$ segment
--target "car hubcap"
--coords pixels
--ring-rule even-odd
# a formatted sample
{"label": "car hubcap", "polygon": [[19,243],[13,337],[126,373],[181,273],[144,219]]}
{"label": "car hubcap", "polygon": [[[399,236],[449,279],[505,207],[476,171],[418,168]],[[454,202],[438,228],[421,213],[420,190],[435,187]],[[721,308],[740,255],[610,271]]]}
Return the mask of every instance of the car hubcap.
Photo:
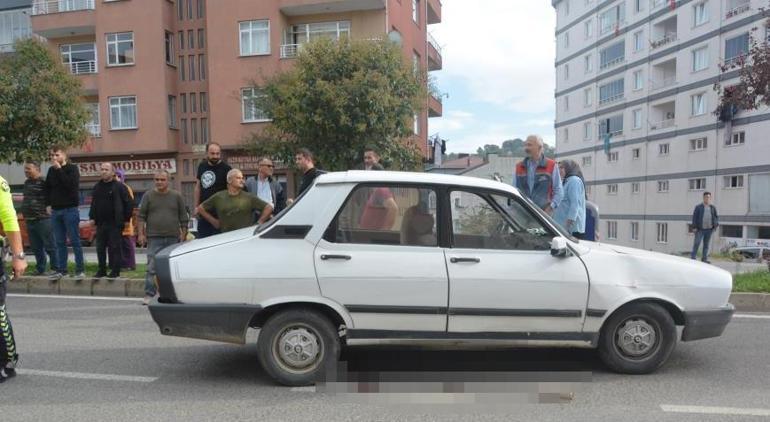
{"label": "car hubcap", "polygon": [[640,319],[632,319],[627,321],[617,330],[616,342],[622,353],[628,356],[635,357],[641,357],[651,352],[656,343],[657,336],[653,327],[647,321]]}
{"label": "car hubcap", "polygon": [[283,363],[290,368],[296,370],[300,370],[308,368],[317,362],[321,351],[321,349],[318,337],[314,332],[304,327],[292,327],[285,330],[278,338],[276,345],[278,356]]}

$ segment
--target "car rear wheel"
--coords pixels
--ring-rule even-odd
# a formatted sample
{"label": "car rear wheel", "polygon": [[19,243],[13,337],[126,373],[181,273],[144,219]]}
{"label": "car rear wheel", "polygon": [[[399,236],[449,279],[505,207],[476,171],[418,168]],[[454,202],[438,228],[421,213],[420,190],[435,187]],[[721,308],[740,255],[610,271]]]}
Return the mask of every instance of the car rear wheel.
{"label": "car rear wheel", "polygon": [[334,369],[338,361],[341,347],[339,337],[332,323],[324,315],[309,309],[290,309],[276,314],[269,318],[260,331],[257,344],[258,358],[262,366],[269,375],[279,383],[290,386],[306,386],[323,379],[327,371]]}
{"label": "car rear wheel", "polygon": [[608,319],[602,330],[599,342],[599,354],[603,362],[612,370],[619,373],[636,374],[645,374],[653,372],[662,366],[667,360],[675,348],[676,342],[676,326],[672,317],[662,306],[652,303],[633,303],[618,310]]}

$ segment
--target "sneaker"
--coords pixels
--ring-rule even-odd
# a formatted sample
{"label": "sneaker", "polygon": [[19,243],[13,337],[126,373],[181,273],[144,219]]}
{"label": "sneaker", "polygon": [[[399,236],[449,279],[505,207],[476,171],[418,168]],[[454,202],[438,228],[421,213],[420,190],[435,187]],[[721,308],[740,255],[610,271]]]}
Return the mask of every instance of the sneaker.
{"label": "sneaker", "polygon": [[15,377],[17,373],[16,372],[15,368],[6,368],[4,369],[7,376],[7,378],[11,378]]}
{"label": "sneaker", "polygon": [[94,276],[94,278],[101,279],[99,278],[103,278],[107,276],[107,274],[106,270],[98,270]]}
{"label": "sneaker", "polygon": [[55,283],[61,279],[62,278],[66,276],[67,275],[59,272],[55,272],[54,270],[48,277],[51,282]]}
{"label": "sneaker", "polygon": [[120,277],[120,273],[119,272],[111,271],[107,277],[107,278],[112,279],[116,279]]}
{"label": "sneaker", "polygon": [[150,296],[145,296],[142,303],[144,306],[148,306],[150,304],[152,297]]}
{"label": "sneaker", "polygon": [[86,278],[86,274],[82,271],[80,272],[79,272],[73,276],[76,281],[82,281]]}

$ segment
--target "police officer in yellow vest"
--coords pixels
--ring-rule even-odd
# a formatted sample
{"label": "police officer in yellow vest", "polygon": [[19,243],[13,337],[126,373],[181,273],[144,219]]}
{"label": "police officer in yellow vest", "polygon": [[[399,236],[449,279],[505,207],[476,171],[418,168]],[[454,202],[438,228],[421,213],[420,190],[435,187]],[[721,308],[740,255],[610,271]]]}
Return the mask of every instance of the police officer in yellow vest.
{"label": "police officer in yellow vest", "polygon": [[[25,272],[27,264],[23,249],[21,235],[16,214],[14,209],[9,185],[4,178],[0,175],[0,223],[7,237],[3,240],[2,255],[5,254],[6,247],[9,247],[12,254],[13,277],[20,277]],[[15,368],[18,358],[11,323],[6,312],[5,302],[8,279],[4,271],[4,256],[0,256],[0,383],[16,375]]]}

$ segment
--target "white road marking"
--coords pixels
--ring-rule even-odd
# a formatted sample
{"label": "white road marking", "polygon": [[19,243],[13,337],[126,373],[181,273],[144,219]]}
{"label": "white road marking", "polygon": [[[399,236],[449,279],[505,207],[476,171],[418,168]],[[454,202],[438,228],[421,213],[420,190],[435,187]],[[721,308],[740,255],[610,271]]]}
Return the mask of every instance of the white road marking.
{"label": "white road marking", "polygon": [[660,407],[664,412],[679,413],[701,414],[722,415],[755,416],[770,416],[770,409],[752,408],[719,407],[703,406],[671,405],[661,404]]}
{"label": "white road marking", "polygon": [[125,375],[99,374],[89,373],[71,372],[53,371],[18,368],[17,372],[22,375],[45,376],[64,378],[92,380],[119,381],[150,383],[156,381],[158,377],[127,376]]}
{"label": "white road marking", "polygon": [[316,392],[316,387],[314,386],[307,386],[303,387],[294,387],[290,389],[291,392],[314,393]]}
{"label": "white road marking", "polygon": [[766,314],[734,314],[733,317],[735,318],[756,319],[770,319],[770,315]]}
{"label": "white road marking", "polygon": [[71,299],[76,300],[91,300],[114,301],[120,301],[139,302],[143,299],[139,298],[125,297],[114,297],[92,296],[79,296],[57,295],[31,294],[10,294],[10,293],[6,296],[10,297],[25,298],[37,298],[60,299],[67,300]]}

